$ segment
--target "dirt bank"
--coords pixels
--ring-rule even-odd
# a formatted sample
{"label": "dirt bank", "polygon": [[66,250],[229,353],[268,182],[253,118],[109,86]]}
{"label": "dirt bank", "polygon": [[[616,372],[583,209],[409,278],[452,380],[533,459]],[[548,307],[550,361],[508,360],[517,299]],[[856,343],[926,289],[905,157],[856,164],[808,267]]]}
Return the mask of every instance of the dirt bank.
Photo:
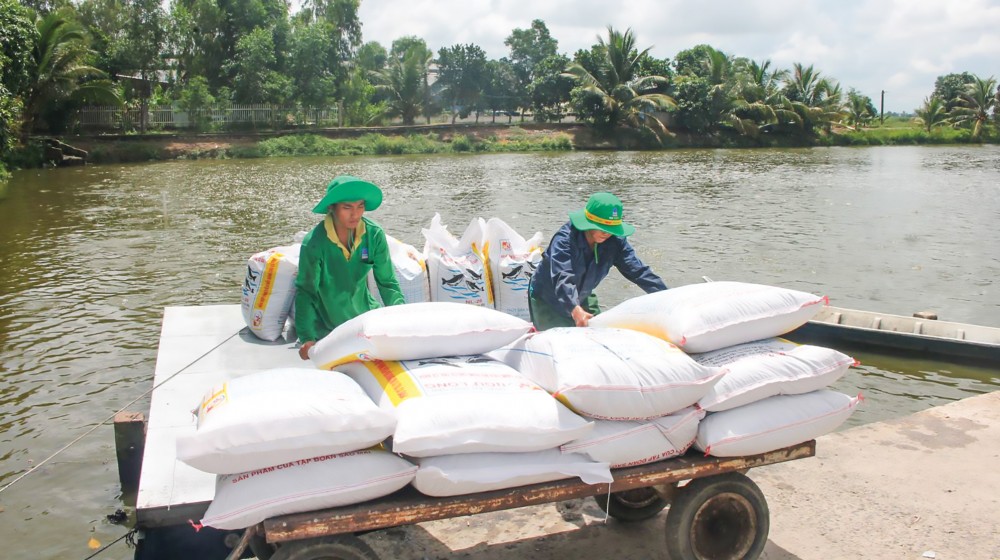
{"label": "dirt bank", "polygon": [[352,139],[374,134],[385,136],[433,135],[441,141],[447,143],[460,136],[477,140],[543,140],[547,138],[569,138],[574,149],[613,149],[619,147],[606,140],[597,138],[588,126],[573,123],[559,124],[520,123],[516,121],[510,124],[498,123],[377,127],[308,129],[267,132],[195,133],[160,133],[140,135],[110,134],[62,137],[63,141],[92,154],[91,161],[106,162],[121,162],[222,157],[236,153],[235,148],[250,148],[262,141],[287,135],[308,134],[334,139]]}

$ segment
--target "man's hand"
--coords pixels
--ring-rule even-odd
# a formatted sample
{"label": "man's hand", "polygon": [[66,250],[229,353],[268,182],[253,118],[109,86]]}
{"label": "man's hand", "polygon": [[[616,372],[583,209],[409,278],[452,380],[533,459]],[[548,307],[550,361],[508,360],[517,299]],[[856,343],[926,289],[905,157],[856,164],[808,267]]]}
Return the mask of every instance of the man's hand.
{"label": "man's hand", "polygon": [[314,346],[315,341],[308,341],[303,343],[300,347],[298,351],[299,355],[302,360],[309,360],[309,355],[308,353],[310,348]]}
{"label": "man's hand", "polygon": [[581,306],[577,305],[571,312],[572,317],[577,327],[586,327],[589,323],[589,319],[593,317],[593,315],[585,310]]}

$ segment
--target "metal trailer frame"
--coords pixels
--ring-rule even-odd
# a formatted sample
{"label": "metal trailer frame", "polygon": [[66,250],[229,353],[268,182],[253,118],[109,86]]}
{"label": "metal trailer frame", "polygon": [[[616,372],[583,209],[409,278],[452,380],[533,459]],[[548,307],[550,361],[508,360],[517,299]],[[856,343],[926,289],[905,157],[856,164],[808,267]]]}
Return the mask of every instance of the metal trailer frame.
{"label": "metal trailer frame", "polygon": [[378,556],[356,534],[398,526],[593,496],[601,508],[620,521],[639,521],[652,518],[669,505],[665,523],[668,556],[675,560],[718,558],[754,559],[760,555],[766,543],[769,527],[769,513],[763,493],[744,473],[751,468],[815,456],[815,439],[759,455],[722,458],[689,453],[681,457],[649,464],[613,470],[614,483],[591,485],[573,479],[453,497],[433,498],[420,494],[410,486],[382,499],[355,505],[273,517],[245,530],[229,558],[238,558],[248,546],[262,560],[315,560],[335,558],[346,560],[377,560]]}

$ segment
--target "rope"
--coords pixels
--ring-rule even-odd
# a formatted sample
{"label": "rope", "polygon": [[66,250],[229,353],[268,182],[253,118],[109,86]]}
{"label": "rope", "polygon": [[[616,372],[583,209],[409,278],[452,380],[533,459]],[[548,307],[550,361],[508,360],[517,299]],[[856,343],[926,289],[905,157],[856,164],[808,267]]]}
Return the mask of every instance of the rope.
{"label": "rope", "polygon": [[106,550],[115,544],[125,539],[130,539],[126,542],[133,542],[130,537],[134,535],[136,531],[134,529],[129,531],[114,541],[106,545],[93,553],[89,556],[82,560],[90,560]]}
{"label": "rope", "polygon": [[198,357],[173,374],[144,393],[137,397],[115,412],[76,438],[42,461],[36,464],[0,489],[0,493],[2,493],[13,485],[37,470],[57,456],[111,420],[119,413],[129,408],[129,407],[150,394],[156,389],[168,382],[178,375],[227,342],[244,329],[241,328],[221,342]]}
{"label": "rope", "polygon": [[610,516],[610,505],[612,492],[611,491],[611,484],[608,484],[608,490],[606,503],[605,512],[604,524],[607,524]]}

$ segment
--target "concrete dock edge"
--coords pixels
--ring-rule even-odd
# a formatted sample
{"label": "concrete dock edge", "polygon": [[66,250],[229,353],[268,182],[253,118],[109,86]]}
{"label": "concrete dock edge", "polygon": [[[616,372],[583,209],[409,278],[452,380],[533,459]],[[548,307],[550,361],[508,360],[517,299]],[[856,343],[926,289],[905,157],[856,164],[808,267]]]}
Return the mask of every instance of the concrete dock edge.
{"label": "concrete dock edge", "polygon": [[1000,392],[993,392],[930,409],[903,418],[861,426],[818,438],[816,457],[752,470],[750,476],[762,489],[771,509],[770,541],[763,557],[769,560],[856,559],[972,559],[994,560],[1000,558]]}

